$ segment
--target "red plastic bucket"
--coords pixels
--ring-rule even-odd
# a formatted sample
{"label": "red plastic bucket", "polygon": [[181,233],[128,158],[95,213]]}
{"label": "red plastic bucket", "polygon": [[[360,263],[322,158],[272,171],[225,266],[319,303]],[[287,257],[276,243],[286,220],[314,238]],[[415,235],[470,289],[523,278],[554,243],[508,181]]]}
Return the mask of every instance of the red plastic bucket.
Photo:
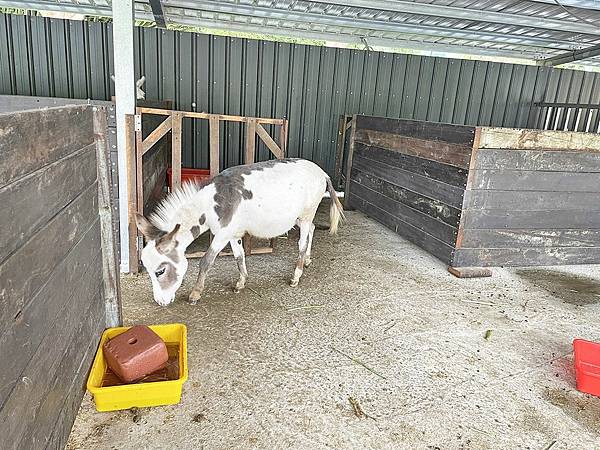
{"label": "red plastic bucket", "polygon": [[575,339],[573,342],[577,389],[582,392],[594,395],[600,397],[600,344],[582,339]]}
{"label": "red plastic bucket", "polygon": [[[195,181],[201,183],[210,180],[210,170],[206,169],[181,168],[181,179],[182,183],[189,181]],[[167,180],[170,191],[172,188],[172,168],[167,168]]]}

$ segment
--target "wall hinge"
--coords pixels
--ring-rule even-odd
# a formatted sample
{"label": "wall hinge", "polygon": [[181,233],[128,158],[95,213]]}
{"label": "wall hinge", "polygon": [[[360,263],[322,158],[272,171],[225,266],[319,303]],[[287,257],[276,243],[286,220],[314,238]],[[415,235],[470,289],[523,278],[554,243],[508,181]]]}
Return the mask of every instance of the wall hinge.
{"label": "wall hinge", "polygon": [[135,116],[134,114],[134,129],[136,132],[142,130],[141,120],[141,116],[140,114],[136,114]]}

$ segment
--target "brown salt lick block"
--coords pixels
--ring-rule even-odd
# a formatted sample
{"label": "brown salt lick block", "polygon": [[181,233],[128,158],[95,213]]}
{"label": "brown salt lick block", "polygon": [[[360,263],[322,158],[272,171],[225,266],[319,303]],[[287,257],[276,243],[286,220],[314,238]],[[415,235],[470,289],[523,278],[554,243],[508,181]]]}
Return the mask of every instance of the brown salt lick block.
{"label": "brown salt lick block", "polygon": [[109,367],[123,382],[130,383],[136,381],[162,368],[167,362],[169,357],[166,345],[159,336],[148,327],[143,325],[134,326],[134,327],[106,342],[103,347],[104,357]]}

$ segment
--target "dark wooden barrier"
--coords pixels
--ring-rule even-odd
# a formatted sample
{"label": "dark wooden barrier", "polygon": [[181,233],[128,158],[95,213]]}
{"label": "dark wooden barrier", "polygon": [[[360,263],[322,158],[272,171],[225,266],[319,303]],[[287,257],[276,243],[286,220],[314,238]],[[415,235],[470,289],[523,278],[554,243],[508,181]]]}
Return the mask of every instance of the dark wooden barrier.
{"label": "dark wooden barrier", "polygon": [[111,222],[111,193],[106,111],[95,106],[73,106],[0,114],[0,248],[0,418],[1,448],[63,448],[84,392],[85,380],[101,334],[108,321],[118,322],[118,276],[114,237]]}
{"label": "dark wooden barrier", "polygon": [[120,240],[119,229],[119,218],[118,207],[119,203],[118,174],[118,164],[116,131],[115,108],[114,102],[93,100],[86,100],[66,98],[25,96],[15,95],[0,95],[0,113],[12,113],[20,111],[33,110],[41,108],[58,107],[77,105],[89,105],[103,107],[106,111],[106,144],[110,157],[110,167],[111,199],[113,223],[113,230],[117,254],[120,250],[119,245]]}
{"label": "dark wooden barrier", "polygon": [[453,263],[455,267],[474,266],[517,266],[591,264],[600,263],[600,138],[597,134],[549,131],[481,128],[470,169],[467,193],[464,200],[461,228]]}
{"label": "dark wooden barrier", "polygon": [[383,223],[404,237],[419,245],[450,265],[458,233],[460,218],[475,130],[471,127],[362,116],[356,116],[351,145],[351,174],[346,195],[346,203]]}
{"label": "dark wooden barrier", "polygon": [[600,137],[594,134],[542,131],[483,128],[375,117],[356,116],[352,132],[346,198],[347,205],[362,211],[428,251],[452,267],[483,267],[507,265],[548,265],[600,263]]}

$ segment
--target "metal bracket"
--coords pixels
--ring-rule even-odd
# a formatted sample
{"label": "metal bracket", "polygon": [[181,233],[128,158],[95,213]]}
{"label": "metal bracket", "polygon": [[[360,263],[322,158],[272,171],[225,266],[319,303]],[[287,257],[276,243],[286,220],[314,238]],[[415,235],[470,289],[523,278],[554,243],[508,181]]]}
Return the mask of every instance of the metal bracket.
{"label": "metal bracket", "polygon": [[142,130],[141,120],[141,114],[137,114],[135,115],[134,116],[134,129],[136,132]]}

